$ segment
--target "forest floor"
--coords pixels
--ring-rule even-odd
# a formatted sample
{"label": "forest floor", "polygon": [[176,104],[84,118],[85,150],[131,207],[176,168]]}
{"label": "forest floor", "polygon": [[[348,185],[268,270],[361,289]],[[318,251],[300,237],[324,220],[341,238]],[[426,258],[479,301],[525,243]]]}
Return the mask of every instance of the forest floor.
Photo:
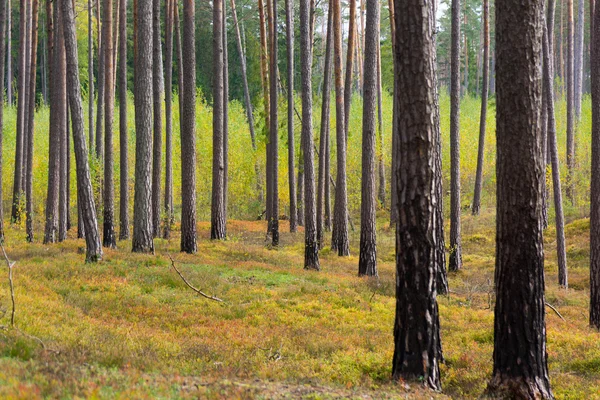
{"label": "forest floor", "polygon": [[[23,230],[8,227],[6,248],[10,258],[15,261],[16,329],[10,329],[10,298],[6,267],[0,265],[0,316],[3,311],[0,334],[0,397],[5,398],[283,398],[327,399],[332,398],[477,398],[483,394],[492,371],[493,332],[494,216],[491,210],[476,218],[463,214],[464,270],[450,275],[451,295],[439,297],[445,363],[442,367],[443,395],[426,391],[417,383],[390,383],[393,348],[394,294],[394,234],[382,220],[378,240],[379,281],[357,278],[359,232],[352,233],[352,257],[339,258],[326,249],[321,254],[322,272],[303,271],[303,235],[287,233],[288,224],[281,223],[281,247],[274,251],[265,244],[265,222],[230,221],[228,242],[209,241],[209,223],[199,223],[199,254],[179,254],[179,237],[156,241],[156,256],[131,254],[131,242],[119,242],[119,250],[106,250],[104,260],[97,264],[84,264],[84,241],[73,239],[57,245],[25,244]],[[546,268],[547,302],[557,310],[547,309],[548,355],[551,381],[557,399],[600,398],[600,334],[588,328],[589,264],[589,220],[568,221],[567,229],[570,290],[557,286],[554,229],[546,230]],[[172,267],[168,255],[191,284],[225,301],[217,302],[200,297],[183,282]]]}

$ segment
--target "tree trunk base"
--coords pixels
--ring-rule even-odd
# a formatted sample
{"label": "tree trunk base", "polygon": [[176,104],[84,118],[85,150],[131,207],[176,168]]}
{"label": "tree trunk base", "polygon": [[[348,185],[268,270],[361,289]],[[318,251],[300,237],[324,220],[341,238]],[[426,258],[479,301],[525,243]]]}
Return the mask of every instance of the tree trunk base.
{"label": "tree trunk base", "polygon": [[520,400],[547,399],[549,400],[554,398],[548,382],[543,379],[527,379],[523,377],[518,377],[508,376],[497,372],[492,378],[488,386],[485,396],[492,399],[511,399]]}

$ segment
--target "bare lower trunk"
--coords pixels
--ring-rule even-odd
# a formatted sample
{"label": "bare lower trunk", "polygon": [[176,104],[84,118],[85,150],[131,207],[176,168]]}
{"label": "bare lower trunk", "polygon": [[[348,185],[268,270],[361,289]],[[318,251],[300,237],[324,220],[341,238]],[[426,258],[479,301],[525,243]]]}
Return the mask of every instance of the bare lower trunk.
{"label": "bare lower trunk", "polygon": [[152,171],[152,231],[154,238],[159,237],[160,233],[161,193],[161,172],[162,150],[162,89],[161,64],[162,60],[161,53],[161,33],[160,20],[161,0],[153,0],[152,3],[153,10],[152,15],[152,30],[153,34],[152,47],[152,66],[153,70],[152,74],[153,112],[153,148]]}
{"label": "bare lower trunk", "polygon": [[93,22],[92,0],[87,0],[88,14],[88,83],[88,114],[89,122],[88,120],[89,144],[93,143],[94,133],[94,111],[94,83],[93,62],[94,58],[93,53]]}
{"label": "bare lower trunk", "polygon": [[173,66],[173,25],[174,7],[176,7],[176,0],[167,0],[165,23],[165,49],[166,53],[165,57],[165,114],[166,124],[165,147],[165,176],[164,217],[163,238],[167,239],[170,238],[171,225],[174,221],[173,190],[173,124],[172,107],[173,93],[172,82],[173,78],[172,74]]}
{"label": "bare lower trunk", "polygon": [[113,0],[105,0],[105,16],[103,26],[103,37],[105,61],[104,62],[105,70],[104,109],[105,113],[104,158],[104,174],[103,197],[104,206],[103,209],[103,246],[111,248],[116,248],[116,237],[114,219],[114,180],[113,133],[114,111],[114,96],[113,71],[114,65],[113,54],[113,40],[112,36],[113,22]]}
{"label": "bare lower trunk", "polygon": [[[294,18],[293,14],[294,10],[292,0],[286,0],[286,32],[287,54],[287,78],[288,112],[287,116],[288,130],[288,168],[289,186],[290,208],[290,232],[297,232],[297,215],[296,192],[295,164],[294,111],[294,28],[293,24]],[[309,89],[305,86],[303,80],[303,90],[302,94],[304,97],[304,90]],[[310,126],[312,130],[312,119]],[[301,54],[305,54],[301,49]],[[308,41],[313,40],[310,37]],[[310,116],[312,117],[312,108]]]}
{"label": "bare lower trunk", "polygon": [[267,0],[267,4],[271,3],[268,12],[270,15],[270,33],[269,37],[270,59],[270,66],[269,75],[271,78],[269,82],[270,86],[270,121],[269,130],[271,150],[271,159],[272,157],[270,172],[272,174],[271,203],[271,225],[272,245],[275,247],[279,245],[279,196],[278,192],[279,188],[278,181],[278,144],[279,140],[278,127],[278,112],[277,107],[278,101],[277,68],[278,53],[277,34],[277,0]]}
{"label": "bare lower trunk", "polygon": [[96,5],[97,9],[96,9],[98,25],[98,76],[97,80],[98,86],[97,106],[96,127],[96,134],[95,138],[96,146],[96,156],[99,161],[103,163],[103,152],[104,154],[102,131],[103,133],[104,108],[105,102],[104,98],[105,92],[105,83],[104,83],[106,75],[105,70],[105,50],[106,44],[102,39],[102,25],[100,16],[101,12],[100,0],[97,0]]}
{"label": "bare lower trunk", "polygon": [[120,167],[120,213],[119,217],[120,221],[119,238],[121,240],[129,239],[130,234],[129,219],[129,205],[128,142],[127,103],[127,4],[127,0],[119,0],[119,9],[120,17],[119,28],[121,32],[119,42],[119,110],[120,114],[119,127],[120,131],[119,135]]}
{"label": "bare lower trunk", "polygon": [[600,329],[600,39],[600,7],[596,6],[591,1],[592,28],[591,53],[592,117],[592,127],[591,188],[590,192],[591,196],[590,225],[590,312],[589,321],[591,326],[596,329]]}

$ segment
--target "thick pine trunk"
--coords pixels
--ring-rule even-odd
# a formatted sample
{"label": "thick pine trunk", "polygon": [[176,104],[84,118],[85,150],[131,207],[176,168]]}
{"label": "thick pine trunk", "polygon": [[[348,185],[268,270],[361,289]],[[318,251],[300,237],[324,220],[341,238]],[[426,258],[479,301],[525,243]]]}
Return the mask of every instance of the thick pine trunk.
{"label": "thick pine trunk", "polygon": [[[150,253],[154,252],[152,217],[152,170],[152,108],[153,92],[152,87],[153,79],[152,64],[153,54],[152,50],[153,38],[152,17],[153,13],[152,0],[137,0],[137,50],[135,58],[135,119],[136,135],[135,182],[132,251]],[[184,157],[188,162],[182,163],[184,166],[196,161]],[[185,184],[181,188],[185,190]]]}
{"label": "thick pine trunk", "polygon": [[[290,208],[290,213],[289,217],[290,223],[290,232],[297,232],[297,217],[295,162],[294,111],[295,104],[294,103],[294,27],[293,23],[294,19],[294,5],[292,0],[286,0],[286,33],[287,55],[287,100],[288,148],[288,169]],[[305,88],[303,80],[303,90],[307,89]],[[312,119],[310,126],[312,130]],[[300,54],[305,54],[302,50]],[[311,119],[312,117],[312,107],[311,109]],[[313,39],[309,38],[309,41]]]}
{"label": "thick pine trunk", "polygon": [[269,128],[269,132],[271,152],[271,163],[270,167],[271,181],[271,216],[270,220],[272,241],[272,245],[276,248],[279,244],[279,211],[278,158],[279,137],[278,130],[278,95],[277,72],[278,49],[277,34],[277,0],[267,0],[268,8],[268,13],[270,22],[269,26],[270,30],[269,34],[270,64],[269,75],[271,79],[269,81],[270,115]]}
{"label": "thick pine trunk", "polygon": [[[452,15],[451,50],[451,96],[450,129],[451,182],[450,186],[450,250],[449,269],[452,271],[457,271],[462,268],[461,226],[460,221],[461,216],[460,187],[460,35],[460,0],[452,0],[452,4],[451,11]],[[465,78],[465,88],[467,83],[467,78]]]}
{"label": "thick pine trunk", "polygon": [[62,13],[67,65],[67,88],[73,128],[73,134],[76,162],[78,203],[81,218],[85,228],[86,252],[86,262],[96,262],[102,259],[102,251],[98,229],[90,171],[88,160],[88,152],[84,130],[83,107],[79,74],[77,43],[72,0],[59,0],[57,3]]}
{"label": "thick pine trunk", "polygon": [[162,143],[162,104],[163,80],[161,76],[161,64],[162,60],[161,51],[161,31],[160,22],[161,0],[152,0],[152,69],[153,116],[153,147],[152,170],[152,233],[155,238],[160,236],[161,193],[161,181]]}
{"label": "thick pine trunk", "polygon": [[120,223],[119,232],[119,240],[129,239],[130,234],[129,219],[129,197],[128,134],[127,111],[127,17],[127,0],[119,0],[119,12],[120,16],[119,27],[120,32],[119,45],[119,109],[120,117],[119,122],[120,126],[119,139],[120,144],[119,148],[120,154],[120,202],[119,207],[120,211],[119,216]]}
{"label": "thick pine trunk", "polygon": [[330,3],[333,8],[334,55],[334,62],[336,98],[336,118],[337,170],[336,187],[332,241],[331,247],[333,251],[337,251],[339,256],[348,256],[350,252],[349,248],[348,231],[347,190],[346,173],[346,150],[345,117],[344,86],[342,74],[342,26],[341,19],[342,17],[340,0],[331,0]]}
{"label": "thick pine trunk", "polygon": [[[394,133],[392,136],[392,155],[390,191],[391,191],[390,198],[390,226],[394,226],[396,224],[398,215],[397,183],[398,157],[399,153],[398,148],[398,137]],[[396,70],[397,64],[395,60],[396,54],[396,38],[395,11],[394,0],[388,0],[389,17],[390,21],[390,27],[394,64],[394,78],[393,101],[392,132],[397,132],[397,110],[398,106],[397,101],[397,84],[396,80],[397,76]]]}
{"label": "thick pine trunk", "polygon": [[376,223],[376,181],[375,177],[377,124],[375,115],[377,105],[379,81],[378,77],[379,29],[380,9],[378,0],[367,0],[366,30],[364,68],[363,105],[362,154],[361,205],[361,222],[359,268],[358,272],[359,276],[378,276],[377,270]]}
{"label": "thick pine trunk", "polygon": [[591,50],[592,126],[591,188],[590,233],[590,324],[594,329],[600,329],[600,39],[600,8],[590,1],[590,10],[592,26]]}
{"label": "thick pine trunk", "polygon": [[542,192],[545,166],[543,162],[541,143],[541,56],[544,0],[525,2],[517,0],[496,1],[497,97],[497,222],[495,292],[496,296],[494,334],[494,370],[488,389],[490,395],[505,398],[552,399],[548,373],[546,343],[542,211]]}
{"label": "thick pine trunk", "polygon": [[116,237],[114,219],[114,171],[113,131],[114,113],[114,87],[113,80],[114,74],[113,45],[114,45],[112,36],[113,30],[113,0],[105,0],[103,31],[103,40],[105,61],[104,62],[105,70],[104,109],[105,113],[104,158],[103,211],[103,246],[111,248],[116,248]]}
{"label": "thick pine trunk", "polygon": [[[196,90],[184,90],[182,128],[181,127],[182,158],[188,162],[182,163],[182,211],[181,234],[181,252],[195,253],[197,249],[196,216],[196,140],[195,136],[196,130],[195,118]],[[195,7],[194,0],[184,0],[182,55],[183,55],[183,71],[184,85],[190,88],[196,88],[196,81],[195,33]]]}
{"label": "thick pine trunk", "polygon": [[398,100],[397,127],[399,162],[397,176],[398,204],[397,245],[396,316],[394,331],[395,343],[392,374],[394,379],[419,379],[434,390],[441,390],[439,363],[442,357],[439,330],[436,284],[440,261],[437,253],[440,246],[435,228],[438,204],[435,199],[437,195],[436,159],[437,155],[437,129],[435,75],[435,53],[433,6],[416,0],[395,0],[396,28],[396,58],[397,86],[396,96]]}
{"label": "thick pine trunk", "polygon": [[316,210],[313,138],[312,122],[313,118],[312,105],[312,52],[311,48],[312,38],[309,28],[310,8],[309,0],[301,0],[300,7],[300,49],[302,96],[302,128],[301,137],[303,154],[304,186],[304,196],[305,216],[304,220],[305,230],[305,248],[304,269],[320,270],[318,253],[319,249],[317,238],[317,221]]}

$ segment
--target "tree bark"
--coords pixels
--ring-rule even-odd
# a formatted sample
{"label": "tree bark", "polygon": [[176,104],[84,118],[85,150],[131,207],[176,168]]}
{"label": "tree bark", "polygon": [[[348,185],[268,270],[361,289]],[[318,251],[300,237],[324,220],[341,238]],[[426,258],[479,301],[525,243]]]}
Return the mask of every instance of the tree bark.
{"label": "tree bark", "polygon": [[270,123],[269,127],[271,154],[271,165],[270,172],[272,176],[271,181],[272,186],[271,189],[271,225],[272,245],[276,248],[279,244],[279,196],[278,191],[279,187],[278,182],[278,143],[279,139],[278,130],[278,111],[277,107],[278,101],[277,68],[278,53],[277,34],[277,0],[266,0],[272,4],[268,11],[270,15],[270,32],[269,36],[270,58],[270,68],[269,75],[271,78],[269,82],[270,86]]}
{"label": "tree bark", "polygon": [[[295,166],[294,119],[294,30],[293,22],[294,20],[294,5],[292,0],[286,0],[286,32],[287,54],[287,79],[288,113],[287,117],[288,131],[288,166],[289,186],[290,208],[290,232],[297,232],[297,216]],[[310,88],[307,87],[303,80],[303,89],[302,96],[304,96],[304,90],[309,89],[312,93],[312,86],[309,82]],[[312,119],[312,102],[308,107],[311,107],[310,114]],[[310,122],[310,128],[312,131],[312,120]],[[313,41],[310,36],[307,41]],[[310,72],[307,79],[311,78]],[[301,32],[301,42],[303,39]],[[304,105],[303,107],[303,115],[304,113]],[[301,54],[306,54],[301,51]]]}
{"label": "tree bark", "polygon": [[592,128],[591,182],[590,239],[590,312],[589,321],[591,326],[596,329],[600,329],[600,39],[600,7],[596,6],[594,1],[590,1],[591,25],[591,64]]}
{"label": "tree bark", "polygon": [[58,0],[58,4],[63,17],[63,25],[67,64],[67,88],[73,128],[73,134],[76,162],[78,203],[81,218],[85,227],[86,257],[86,262],[96,262],[102,259],[102,251],[98,229],[90,171],[88,160],[88,152],[84,129],[83,108],[79,73],[77,43],[72,0]]}
{"label": "tree bark", "polygon": [[[399,152],[398,149],[398,137],[394,133],[392,136],[392,155],[391,176],[391,180],[390,184],[391,188],[390,203],[390,226],[394,226],[396,224],[398,216],[398,202],[397,195],[398,191],[397,184],[398,159]],[[390,22],[391,42],[392,40],[393,57],[396,57],[396,33],[394,0],[388,0],[388,5]],[[397,84],[396,80],[397,76],[396,69],[397,63],[394,61],[394,78],[393,101],[392,132],[397,132],[397,110],[398,106],[397,101]]]}
{"label": "tree bark", "polygon": [[336,121],[337,167],[336,190],[334,212],[334,223],[332,237],[332,250],[337,251],[339,256],[348,256],[349,254],[347,196],[346,169],[346,149],[345,120],[344,85],[342,75],[342,48],[341,15],[341,7],[340,0],[331,0],[330,3],[333,8],[334,55],[334,62],[336,97]]}
{"label": "tree bark", "polygon": [[[182,136],[182,159],[187,161],[182,164],[182,193],[181,252],[193,253],[197,252],[196,213],[196,140],[195,136],[196,128],[195,120],[196,90],[184,90]],[[184,0],[183,31],[183,40],[182,44],[184,85],[191,89],[196,88],[196,77],[195,72],[196,68],[195,45],[195,7],[194,0]]]}
{"label": "tree bark", "polygon": [[[309,0],[301,0],[300,5],[300,49],[302,96],[302,129],[301,136],[303,155],[304,184],[305,228],[305,248],[304,269],[320,270],[317,235],[317,223],[315,189],[314,157],[312,121],[313,117],[312,108],[312,50],[312,37],[309,29],[310,11],[310,5]],[[288,116],[288,121],[293,125],[293,115],[290,110]],[[288,46],[291,46],[291,34],[288,34]],[[291,23],[291,10],[288,14],[288,23]],[[287,0],[288,10],[291,9],[290,0]],[[288,91],[290,94],[293,88],[290,84]],[[292,72],[287,76],[291,78]],[[288,56],[288,61],[293,57]],[[291,165],[293,166],[293,159]]]}
{"label": "tree bark", "polygon": [[229,81],[228,50],[227,19],[227,4],[226,0],[223,0],[223,84],[223,162],[224,166],[223,175],[223,211],[225,224],[226,226],[228,215],[228,211],[229,163]]}
{"label": "tree bark", "polygon": [[[153,32],[152,17],[153,13],[152,0],[137,0],[137,53],[135,57],[135,111],[136,139],[134,211],[132,247],[133,252],[154,253],[152,217],[152,178],[151,174],[152,164],[152,125],[153,75],[152,60]],[[183,157],[187,162],[181,164],[186,165],[196,161]],[[181,187],[185,191],[185,184]],[[184,228],[182,224],[182,238]]]}
{"label": "tree bark", "polygon": [[102,137],[104,113],[105,80],[106,76],[105,67],[105,50],[106,44],[102,39],[102,27],[103,21],[101,22],[101,4],[100,0],[97,0],[96,5],[97,9],[96,9],[98,25],[98,76],[97,80],[98,86],[97,106],[96,127],[96,135],[95,139],[96,143],[96,158],[102,163],[104,159],[103,137]]}
{"label": "tree bark", "polygon": [[480,124],[479,141],[475,186],[472,210],[473,215],[479,215],[481,206],[481,196],[483,181],[483,168],[485,152],[485,141],[487,125],[487,110],[489,82],[489,49],[490,43],[489,20],[489,0],[484,0],[483,4],[484,48],[483,63],[482,101],[480,117]]}
{"label": "tree bark", "polygon": [[[270,126],[270,110],[269,87],[269,73],[268,60],[269,52],[267,46],[266,22],[264,8],[264,0],[258,0],[259,19],[260,27],[259,31],[260,33],[261,58],[260,62],[261,70],[261,81],[262,85],[264,109],[265,123],[265,132],[267,132]],[[266,162],[266,215],[266,219],[268,222],[268,233],[270,233],[271,225],[270,223],[272,210],[271,209],[271,182],[270,165],[271,161],[269,155],[270,144],[268,138],[268,132],[267,135],[267,140],[266,149],[267,153]]]}
{"label": "tree bark", "polygon": [[129,239],[130,234],[129,219],[129,181],[128,150],[128,142],[127,101],[127,0],[119,0],[119,12],[120,16],[119,27],[120,32],[119,45],[119,107],[120,117],[119,121],[120,127],[119,138],[120,144],[119,148],[120,154],[120,203],[119,207],[120,211],[119,220],[120,218],[119,239],[123,240]]}
{"label": "tree bark", "polygon": [[575,156],[575,143],[574,120],[574,62],[574,34],[573,11],[573,0],[567,0],[567,54],[566,67],[567,71],[566,75],[567,95],[567,129],[566,133],[567,149],[567,180],[566,195],[572,205],[575,201],[574,182]]}
{"label": "tree bark", "polygon": [[331,86],[331,66],[333,35],[332,28],[332,7],[328,7],[328,16],[326,40],[325,51],[324,70],[323,74],[324,76],[322,94],[321,123],[320,129],[319,158],[318,190],[317,209],[317,239],[320,250],[324,245],[325,218],[324,213],[326,207],[325,202],[330,200],[325,195],[326,190],[329,186],[329,179],[330,173],[328,169],[328,147],[330,140],[330,108]]}
{"label": "tree bark", "polygon": [[153,112],[153,150],[152,173],[152,233],[155,238],[160,236],[161,192],[161,173],[162,151],[162,110],[161,101],[162,89],[161,64],[162,60],[161,53],[161,45],[160,8],[161,0],[152,0],[152,6],[153,10],[152,15],[152,30],[153,34],[152,47],[152,66],[153,70],[152,74]]}
{"label": "tree bark", "polygon": [[344,120],[345,142],[348,143],[349,125],[349,119],[352,97],[352,84],[354,61],[354,52],[356,45],[356,0],[349,0],[348,4],[349,8],[348,38],[347,43],[347,53],[344,88]]}
{"label": "tree bark", "polygon": [[165,66],[164,70],[165,74],[165,114],[166,124],[165,147],[165,186],[164,209],[165,215],[163,231],[163,238],[167,239],[170,238],[171,225],[174,223],[173,190],[173,123],[172,109],[173,91],[172,85],[173,79],[173,23],[174,9],[176,0],[166,0],[165,31]]}
{"label": "tree bark", "polygon": [[440,340],[436,285],[439,263],[437,252],[440,245],[436,233],[436,183],[437,122],[435,107],[435,50],[433,6],[416,0],[395,0],[396,34],[396,68],[398,89],[395,94],[398,100],[397,126],[399,167],[397,172],[398,208],[396,272],[396,317],[394,330],[395,346],[392,375],[394,379],[418,379],[434,390],[441,390],[439,363],[442,358]]}
{"label": "tree bark", "polygon": [[94,78],[93,65],[94,61],[93,50],[93,11],[92,0],[88,0],[87,4],[88,8],[88,79],[88,110],[89,140],[90,146],[93,142],[94,134],[94,118],[93,114],[94,106]]}
{"label": "tree bark", "polygon": [[361,222],[359,268],[358,272],[359,276],[377,276],[376,217],[376,189],[375,168],[376,150],[375,145],[377,132],[377,128],[375,115],[377,104],[379,81],[378,76],[380,7],[378,0],[367,0],[366,15],[366,30],[364,68],[363,105],[362,158],[361,203]]}
{"label": "tree bark", "polygon": [[104,162],[103,209],[103,246],[111,248],[116,248],[116,237],[114,219],[114,180],[113,133],[114,111],[114,89],[113,78],[114,74],[113,45],[113,0],[105,0],[104,11],[103,36],[105,77],[104,100],[105,124],[104,122],[105,133],[104,138],[105,142],[104,147]]}
{"label": "tree bark", "polygon": [[[450,214],[450,256],[449,269],[452,271],[457,271],[462,268],[461,224],[460,223],[461,214],[460,183],[460,39],[461,35],[460,30],[460,0],[452,0],[452,31],[451,35],[452,41],[451,48],[451,101],[450,124],[451,186],[450,191],[451,197]],[[465,89],[469,81],[465,77]]]}
{"label": "tree bark", "polygon": [[488,391],[490,395],[504,398],[553,399],[549,383],[546,348],[543,235],[542,224],[542,194],[545,165],[542,157],[540,120],[541,116],[541,53],[543,25],[543,0],[524,2],[517,0],[496,1],[497,96],[497,223],[495,288],[496,296],[494,334],[494,368]]}

